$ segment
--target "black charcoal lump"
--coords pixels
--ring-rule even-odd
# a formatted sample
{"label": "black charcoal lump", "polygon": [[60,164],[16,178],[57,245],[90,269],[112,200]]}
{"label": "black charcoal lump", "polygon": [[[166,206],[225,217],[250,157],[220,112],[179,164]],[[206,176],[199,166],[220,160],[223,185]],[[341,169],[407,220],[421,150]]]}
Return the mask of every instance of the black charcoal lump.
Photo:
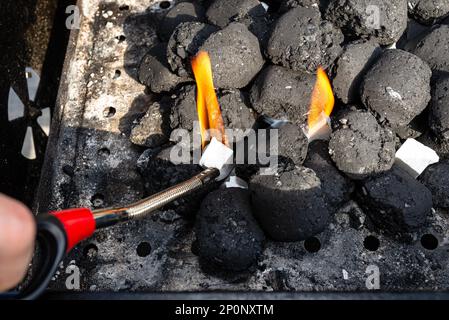
{"label": "black charcoal lump", "polygon": [[442,140],[449,141],[449,75],[445,75],[436,80],[433,86],[432,91],[432,100],[429,120],[432,131]]}
{"label": "black charcoal lump", "polygon": [[340,30],[328,22],[321,19],[321,15],[318,9],[313,7],[308,8],[298,7],[289,11],[280,17],[274,26],[269,39],[267,47],[267,53],[272,62],[294,70],[305,70],[309,72],[314,73],[320,65],[325,69],[332,63],[341,51],[340,45],[343,41],[343,35]]}
{"label": "black charcoal lump", "polygon": [[395,156],[395,140],[394,135],[391,130],[382,127],[371,113],[364,111],[356,110],[352,108],[341,113],[338,118],[338,124],[331,136],[329,144],[329,151],[333,160],[340,171],[344,172],[350,178],[359,180],[388,170],[392,167]]}
{"label": "black charcoal lump", "polygon": [[278,130],[278,159],[279,163],[284,170],[294,168],[294,166],[298,166],[302,165],[307,155],[308,149],[308,139],[300,126],[296,124],[288,122],[280,127]]}
{"label": "black charcoal lump", "polygon": [[449,72],[449,25],[441,25],[433,28],[431,30],[427,35],[420,40],[416,46],[412,51],[416,55],[428,63],[432,70],[438,72]]}
{"label": "black charcoal lump", "polygon": [[218,30],[218,28],[214,26],[199,22],[186,22],[180,24],[174,31],[168,42],[167,55],[167,59],[170,66],[171,70],[180,76],[187,77],[191,77],[192,75],[190,63],[193,56],[197,54],[198,50],[204,42],[210,35]]}
{"label": "black charcoal lump", "polygon": [[222,28],[228,25],[229,23],[238,21],[247,26],[249,30],[261,40],[265,38],[269,30],[269,22],[266,11],[262,4],[257,0],[216,0],[211,3],[206,13],[206,16],[209,22]]}
{"label": "black charcoal lump", "polygon": [[366,107],[375,112],[379,117],[380,122],[386,120],[393,128],[405,126],[407,125],[426,108],[430,99],[430,79],[432,74],[428,65],[418,57],[408,52],[397,49],[385,50],[365,76],[362,83],[361,88],[362,101]]}
{"label": "black charcoal lump", "polygon": [[407,25],[407,0],[335,0],[330,2],[326,10],[325,17],[344,30],[345,34],[352,38],[366,38],[375,37],[378,43],[382,45],[387,45],[395,43],[401,36],[406,29]]}
{"label": "black charcoal lump", "polygon": [[298,241],[306,239],[323,231],[330,221],[330,212],[322,190],[320,180],[312,170],[304,167],[297,167],[292,170],[279,173],[275,175],[259,175],[253,176],[250,182],[251,199],[254,213],[262,228],[269,237],[276,241]]}
{"label": "black charcoal lump", "polygon": [[413,18],[424,24],[428,25],[432,24],[436,21],[443,18],[449,14],[449,1],[445,0],[409,0],[409,12]]}
{"label": "black charcoal lump", "polygon": [[142,60],[139,67],[138,74],[138,78],[140,82],[148,87],[150,91],[157,93],[172,91],[177,85],[188,80],[175,74],[170,70],[166,56],[167,43],[161,43],[152,47]]}
{"label": "black charcoal lump", "polygon": [[427,168],[418,179],[431,191],[434,205],[440,208],[449,209],[449,162],[445,160]]}
{"label": "black charcoal lump", "polygon": [[236,22],[230,24],[221,30],[214,33],[206,40],[200,50],[208,52],[211,60],[213,75],[214,85],[219,88],[227,89],[236,88],[242,88],[249,84],[250,82],[262,68],[264,61],[262,56],[258,39],[249,31],[245,25]]}
{"label": "black charcoal lump", "polygon": [[237,188],[226,188],[217,190],[208,194],[201,204],[196,221],[196,235],[198,246],[198,254],[202,263],[210,263],[222,269],[233,271],[242,271],[248,268],[255,263],[261,254],[263,249],[264,235],[253,216],[248,190]]}
{"label": "black charcoal lump", "polygon": [[362,42],[358,41],[346,45],[342,53],[336,61],[333,70],[334,75],[332,83],[335,95],[345,104],[351,104],[360,100],[359,89],[363,76],[380,54],[381,50],[378,44],[373,41]]}
{"label": "black charcoal lump", "polygon": [[334,164],[329,154],[328,142],[323,140],[315,140],[309,144],[307,156],[304,162],[304,166],[313,170],[321,181],[321,186],[328,202],[332,208],[337,208],[350,200],[350,196],[354,189],[354,186],[350,179],[340,173]]}
{"label": "black charcoal lump", "polygon": [[299,71],[295,71],[279,66],[268,66],[258,75],[251,91],[250,97],[252,106],[258,113],[274,119],[287,120],[299,124],[304,123],[309,108],[310,98],[315,82],[315,78],[313,75]]}
{"label": "black charcoal lump", "polygon": [[184,22],[203,21],[205,20],[205,11],[203,7],[194,1],[195,2],[182,2],[178,3],[171,8],[162,20],[159,26],[158,30],[158,34],[160,38],[164,41],[168,41],[168,40],[175,29],[179,24]]}
{"label": "black charcoal lump", "polygon": [[432,207],[432,194],[426,187],[400,168],[394,167],[393,169],[378,176],[365,180],[358,192],[359,203],[375,224],[380,228],[393,235],[415,231],[425,224],[427,216],[431,211]]}

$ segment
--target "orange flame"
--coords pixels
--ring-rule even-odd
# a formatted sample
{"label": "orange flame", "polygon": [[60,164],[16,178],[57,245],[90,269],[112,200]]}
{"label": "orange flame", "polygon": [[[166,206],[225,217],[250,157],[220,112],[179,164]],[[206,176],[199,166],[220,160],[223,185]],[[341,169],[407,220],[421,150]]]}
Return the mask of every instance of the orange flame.
{"label": "orange flame", "polygon": [[319,67],[317,71],[317,77],[315,85],[312,94],[308,116],[308,125],[309,137],[315,133],[320,130],[323,125],[323,121],[327,122],[332,111],[334,106],[335,101],[334,96],[332,90],[331,84],[327,75],[323,68]]}
{"label": "orange flame", "polygon": [[204,148],[209,137],[207,132],[209,131],[210,138],[214,137],[219,141],[228,146],[228,142],[225,135],[223,117],[222,119],[221,111],[215,91],[213,83],[212,70],[209,54],[205,51],[201,51],[192,59],[191,63],[197,86],[197,109],[200,126],[202,146]]}

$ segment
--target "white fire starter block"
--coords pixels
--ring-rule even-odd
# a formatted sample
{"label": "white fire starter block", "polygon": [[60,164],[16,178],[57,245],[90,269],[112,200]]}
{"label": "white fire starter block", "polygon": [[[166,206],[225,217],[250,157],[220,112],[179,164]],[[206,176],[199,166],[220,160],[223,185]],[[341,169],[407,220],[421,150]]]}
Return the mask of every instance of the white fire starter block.
{"label": "white fire starter block", "polygon": [[206,147],[203,153],[199,163],[202,167],[209,168],[215,168],[220,171],[220,175],[216,180],[220,181],[227,177],[233,168],[233,150],[217,140],[216,138],[212,138],[210,142]]}
{"label": "white fire starter block", "polygon": [[410,174],[416,179],[429,165],[439,162],[439,157],[436,152],[432,149],[415,140],[410,138],[402,145],[396,153],[396,158],[395,163]]}

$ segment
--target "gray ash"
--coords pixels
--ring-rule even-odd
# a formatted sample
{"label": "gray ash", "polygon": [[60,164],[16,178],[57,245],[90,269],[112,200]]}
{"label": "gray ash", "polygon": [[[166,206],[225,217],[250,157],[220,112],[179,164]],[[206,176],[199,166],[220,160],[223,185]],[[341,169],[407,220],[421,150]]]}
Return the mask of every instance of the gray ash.
{"label": "gray ash", "polygon": [[315,8],[310,8],[298,7],[289,11],[280,17],[275,24],[271,33],[266,50],[271,61],[276,64],[279,64],[294,70],[305,70],[309,72],[314,73],[319,66],[326,68],[332,63],[339,54],[341,50],[340,44],[343,42],[343,35],[339,29],[334,26],[329,22],[322,20],[319,10]]}
{"label": "gray ash", "polygon": [[364,75],[378,57],[382,51],[377,43],[373,41],[356,41],[345,46],[342,53],[336,61],[333,70],[333,75],[334,73],[332,84],[335,95],[345,104],[358,102],[360,99],[359,91],[361,82]]}
{"label": "gray ash", "polygon": [[331,136],[329,147],[332,158],[339,170],[343,172],[350,178],[359,180],[388,170],[392,167],[395,156],[395,139],[391,130],[384,128],[376,121],[375,117],[368,112],[353,109],[342,112],[338,119],[338,124]]}
{"label": "gray ash", "polygon": [[167,43],[161,43],[152,47],[144,57],[140,64],[138,72],[138,77],[140,82],[148,87],[150,91],[157,93],[172,91],[178,84],[188,81],[188,80],[175,74],[170,70],[167,59]]}
{"label": "gray ash", "polygon": [[449,209],[449,162],[445,160],[427,168],[421,175],[419,179],[431,192],[434,205],[439,208]]}
{"label": "gray ash", "polygon": [[199,22],[186,22],[178,25],[172,34],[168,42],[167,57],[171,70],[180,76],[187,77],[191,77],[192,75],[190,63],[192,57],[198,53],[198,50],[204,42],[210,35],[218,30],[218,28],[214,26]]}
{"label": "gray ash", "polygon": [[231,88],[242,88],[249,84],[263,66],[264,60],[262,56],[258,39],[249,31],[245,25],[236,22],[230,24],[221,30],[214,33],[206,40],[200,50],[208,52],[211,60],[214,82],[215,87],[226,89]]}
{"label": "gray ash", "polygon": [[421,23],[428,25],[431,25],[445,17],[449,14],[449,2],[446,0],[411,0],[413,1],[408,1],[409,5],[409,12],[412,17]]}
{"label": "gray ash", "polygon": [[449,25],[441,25],[433,27],[430,32],[420,40],[412,52],[428,63],[432,70],[437,72],[449,72],[449,46],[443,44],[449,43]]}
{"label": "gray ash", "polygon": [[363,38],[367,39],[371,37],[375,38],[377,42],[383,45],[388,45],[396,42],[407,28],[407,0],[336,0],[331,2],[326,10],[325,17],[336,25],[342,28],[347,36],[351,38]]}
{"label": "gray ash", "polygon": [[230,22],[242,22],[262,43],[267,36],[269,31],[270,21],[265,9],[258,0],[215,0],[210,5],[206,13],[207,18],[209,22],[222,28],[226,27]]}
{"label": "gray ash", "polygon": [[304,162],[304,166],[313,170],[321,181],[321,187],[325,195],[327,200],[331,207],[336,209],[346,202],[350,200],[350,196],[354,189],[354,184],[345,176],[341,174],[335,166],[329,154],[328,141],[317,140],[310,143],[308,149],[307,157]]}
{"label": "gray ash", "polygon": [[158,34],[160,38],[164,41],[168,41],[168,40],[175,29],[180,23],[187,22],[200,21],[200,22],[205,20],[205,12],[204,8],[200,5],[194,2],[180,2],[170,9],[161,22],[158,29]]}
{"label": "gray ash", "polygon": [[196,233],[198,253],[200,260],[203,264],[212,264],[222,269],[234,271],[242,271],[254,264],[262,253],[264,239],[264,235],[253,216],[248,190],[237,188],[229,188],[225,189],[219,189],[208,194],[202,202],[196,221]]}
{"label": "gray ash", "polygon": [[427,107],[427,105],[430,100],[430,85],[431,71],[428,65],[418,57],[408,52],[397,49],[391,49],[384,52],[364,77],[361,88],[362,101],[366,107],[372,110],[379,116],[380,122],[385,120],[394,128],[404,126],[408,124]]}
{"label": "gray ash", "polygon": [[306,239],[323,231],[330,221],[330,211],[326,202],[324,193],[321,188],[320,180],[312,170],[304,167],[297,167],[293,169],[294,170],[282,172],[277,175],[256,175],[250,181],[251,200],[254,209],[254,213],[261,226],[268,236],[274,240],[279,241],[298,241]]}
{"label": "gray ash", "polygon": [[357,193],[359,199],[359,203],[372,220],[375,225],[387,233],[392,235],[404,234],[417,230],[425,225],[427,217],[430,213],[432,208],[432,194],[426,187],[400,168],[394,167],[393,169],[382,174],[364,181]]}
{"label": "gray ash", "polygon": [[433,85],[432,92],[432,100],[430,112],[429,123],[432,130],[441,140],[449,141],[449,79],[449,75],[445,75],[440,77]]}
{"label": "gray ash", "polygon": [[315,82],[315,76],[299,71],[295,71],[279,66],[268,66],[259,74],[251,90],[251,102],[254,109],[260,114],[276,119],[288,120],[300,124],[304,123],[309,106],[310,98]]}

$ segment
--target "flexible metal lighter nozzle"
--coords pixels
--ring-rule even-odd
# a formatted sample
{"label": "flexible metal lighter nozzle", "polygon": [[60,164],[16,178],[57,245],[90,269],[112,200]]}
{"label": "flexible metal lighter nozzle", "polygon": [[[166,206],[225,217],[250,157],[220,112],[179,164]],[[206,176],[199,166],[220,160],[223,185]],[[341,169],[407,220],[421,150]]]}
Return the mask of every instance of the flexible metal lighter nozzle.
{"label": "flexible metal lighter nozzle", "polygon": [[191,193],[215,180],[219,176],[220,172],[217,168],[208,168],[191,178],[179,184],[125,207],[100,209],[93,211],[97,229],[107,227],[122,222],[138,219],[144,217],[171,202],[181,197]]}

